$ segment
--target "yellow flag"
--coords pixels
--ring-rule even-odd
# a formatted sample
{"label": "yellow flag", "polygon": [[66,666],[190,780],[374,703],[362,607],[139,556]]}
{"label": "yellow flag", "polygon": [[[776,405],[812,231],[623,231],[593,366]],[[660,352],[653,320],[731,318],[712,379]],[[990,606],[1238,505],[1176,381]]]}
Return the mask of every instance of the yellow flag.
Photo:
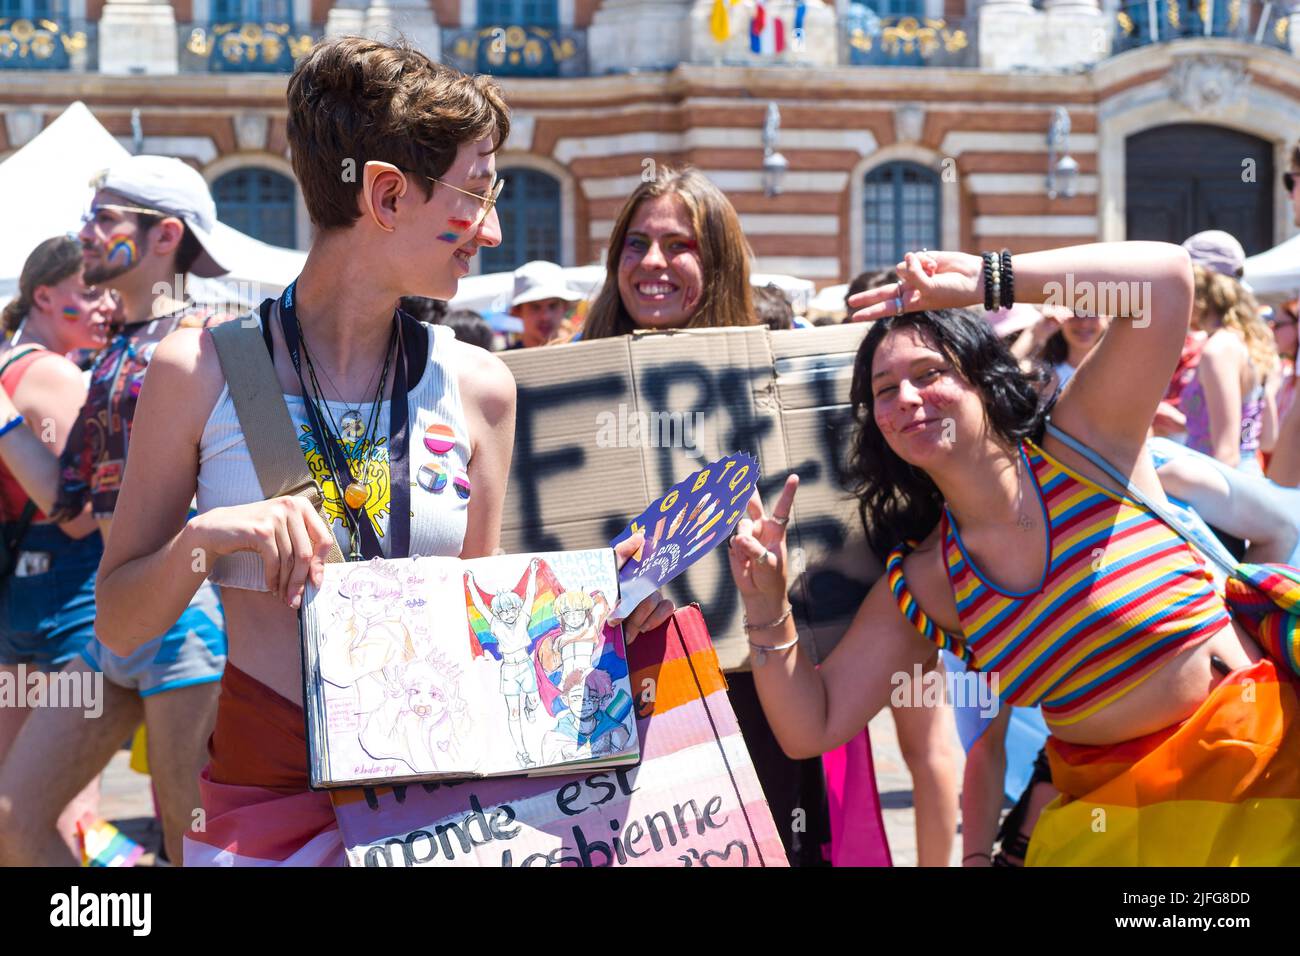
{"label": "yellow flag", "polygon": [[714,0],[710,20],[710,34],[717,43],[725,43],[730,35],[730,21],[726,3],[722,0]]}

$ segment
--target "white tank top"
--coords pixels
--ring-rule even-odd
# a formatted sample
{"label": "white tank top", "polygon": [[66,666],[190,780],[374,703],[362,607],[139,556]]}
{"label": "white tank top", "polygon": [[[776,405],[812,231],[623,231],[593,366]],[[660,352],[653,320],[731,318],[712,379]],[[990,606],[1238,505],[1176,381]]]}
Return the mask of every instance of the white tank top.
{"label": "white tank top", "polygon": [[[451,355],[455,336],[448,326],[429,326],[429,359],[421,378],[409,391],[409,474],[395,477],[410,482],[410,555],[457,556],[462,551],[471,486],[466,472],[470,455],[469,439]],[[197,497],[198,513],[262,500],[262,493],[228,388],[224,386],[201,436]],[[387,444],[390,401],[381,402],[376,430],[348,453],[363,465],[370,492],[363,519],[372,522],[386,555],[391,557],[388,521],[390,504]],[[283,396],[311,473],[323,490],[326,515],[345,556],[351,546],[339,490],[335,488],[309,428],[304,400],[298,396]],[[215,562],[209,580],[220,586],[266,591],[261,557],[249,551],[221,557]],[[348,408],[358,408],[367,423],[375,403],[352,406],[332,401],[327,403],[337,423]]]}

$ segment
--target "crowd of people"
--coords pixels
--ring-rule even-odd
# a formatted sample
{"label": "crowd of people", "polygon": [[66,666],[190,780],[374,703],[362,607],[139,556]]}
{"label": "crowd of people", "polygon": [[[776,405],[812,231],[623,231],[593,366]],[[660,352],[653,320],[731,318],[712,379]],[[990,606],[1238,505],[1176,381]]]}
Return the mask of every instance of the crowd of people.
{"label": "crowd of people", "polygon": [[[231,312],[197,305],[175,277],[225,273],[212,198],[200,174],[176,159],[133,155],[103,173],[79,235],[49,239],[32,251],[2,322],[9,339],[0,355],[0,667],[103,674],[104,713],[94,721],[72,709],[0,709],[0,864],[75,864],[79,831],[96,818],[97,778],[116,751],[142,726],[166,859],[191,865],[240,863],[240,834],[274,831],[278,864],[339,865],[345,858],[328,796],[308,789],[296,612],[327,561],[422,555],[488,556],[498,546],[514,437],[515,383],[495,349],[553,347],[645,331],[765,325],[774,330],[810,327],[777,286],[752,287],[749,248],[733,203],[700,171],[663,168],[631,193],[613,224],[601,290],[587,302],[555,263],[529,262],[516,271],[508,308],[519,332],[507,343],[479,313],[447,308],[478,249],[501,243],[495,158],[511,127],[501,90],[399,45],[346,36],[318,43],[289,80],[288,142],[316,234],[300,277],[234,324],[257,332],[237,340]],[[1300,808],[1296,714],[1300,588],[1300,409],[1295,401],[1296,305],[1262,308],[1241,279],[1245,254],[1233,236],[1211,230],[1182,245],[1113,242],[1021,254],[920,251],[850,282],[844,321],[867,323],[850,390],[855,424],[848,465],[869,545],[885,567],[835,651],[815,667],[789,614],[785,533],[799,485],[793,474],[769,512],[756,495],[727,549],[754,654],[752,670],[729,675],[729,693],[776,821],[811,810],[810,826],[784,837],[794,863],[819,864],[825,832],[820,756],[852,739],[889,701],[893,674],[958,666],[996,680],[1003,705],[969,749],[962,775],[948,706],[893,709],[913,787],[919,863],[946,866],[960,827],[965,865],[1095,862],[1300,862],[1300,847],[1265,838],[1267,827],[1300,826],[1300,809],[1250,816],[1262,780]],[[265,350],[316,485],[305,494],[274,493],[261,482],[226,349]],[[1143,805],[1083,851],[1076,808],[1125,786],[1143,794],[1152,761],[1183,774],[1183,787],[1223,806],[1199,859],[1170,844],[1168,818]],[[1039,709],[1050,732],[1020,804],[1003,819],[1004,736],[1013,706]],[[455,435],[448,462],[464,477],[465,494],[429,494],[405,476],[431,423]],[[1051,287],[1143,287],[1131,309],[1084,309],[1052,299]],[[1225,721],[1251,756],[1250,766],[1188,756]],[[656,591],[623,621],[628,639],[665,622],[675,608]],[[1274,695],[1246,715],[1223,689],[1248,680]],[[332,174],[356,155],[367,157],[359,183]]]}

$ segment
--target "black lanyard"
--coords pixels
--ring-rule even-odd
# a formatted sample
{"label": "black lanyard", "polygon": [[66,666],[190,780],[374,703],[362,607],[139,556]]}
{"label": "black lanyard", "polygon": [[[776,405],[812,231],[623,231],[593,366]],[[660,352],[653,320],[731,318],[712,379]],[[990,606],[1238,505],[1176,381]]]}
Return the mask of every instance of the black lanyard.
{"label": "black lanyard", "polygon": [[325,426],[303,380],[295,300],[296,280],[285,289],[277,302],[279,319],[286,347],[298,376],[311,429],[322,454],[327,456],[336,479],[344,478],[345,484],[336,489],[342,506],[356,523],[363,558],[409,556],[410,538],[409,410],[407,397],[410,383],[420,381],[427,358],[427,335],[417,321],[398,310],[393,319],[399,323],[398,350],[394,373],[388,440],[390,503],[388,528],[389,552],[386,556],[364,507],[352,514],[344,499],[344,489],[352,477],[346,454]]}

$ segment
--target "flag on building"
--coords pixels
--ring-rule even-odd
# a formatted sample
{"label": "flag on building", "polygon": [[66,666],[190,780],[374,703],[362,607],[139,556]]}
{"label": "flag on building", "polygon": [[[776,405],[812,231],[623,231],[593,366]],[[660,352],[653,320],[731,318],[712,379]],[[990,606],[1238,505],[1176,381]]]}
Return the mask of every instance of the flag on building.
{"label": "flag on building", "polygon": [[727,0],[714,0],[709,25],[711,35],[716,42],[724,43],[730,38],[730,23],[729,12],[727,8]]}
{"label": "flag on building", "polygon": [[785,48],[784,25],[781,19],[768,11],[764,0],[757,1],[754,15],[751,20],[750,37],[751,51],[757,54],[773,54],[782,52]]}

